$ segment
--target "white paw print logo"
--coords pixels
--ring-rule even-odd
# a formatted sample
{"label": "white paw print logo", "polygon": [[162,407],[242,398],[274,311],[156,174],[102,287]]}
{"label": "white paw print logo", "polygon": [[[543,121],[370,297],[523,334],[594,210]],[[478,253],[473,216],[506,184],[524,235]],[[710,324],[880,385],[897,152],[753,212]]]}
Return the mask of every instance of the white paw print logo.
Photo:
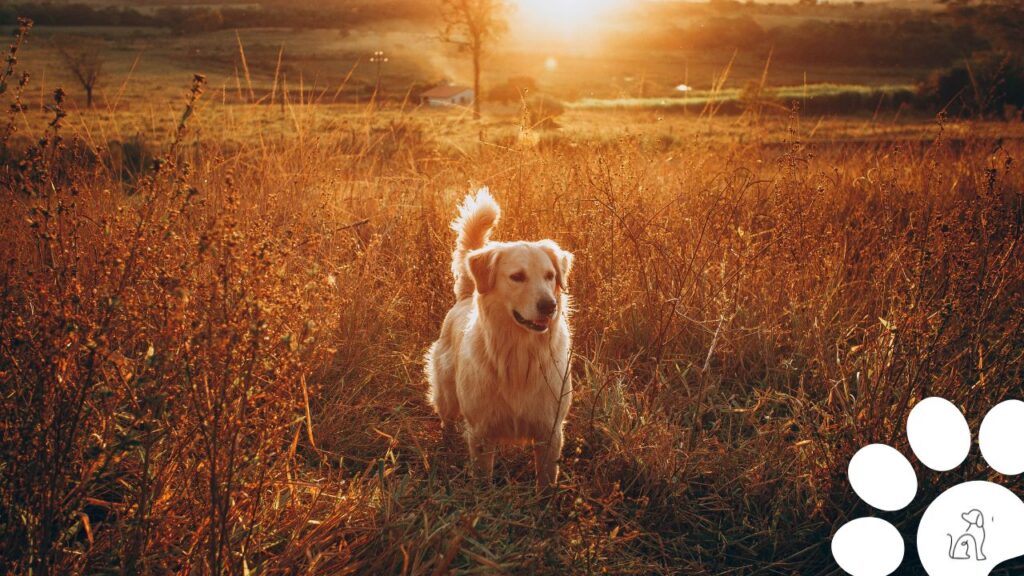
{"label": "white paw print logo", "polygon": [[[929,576],[985,576],[1001,562],[1024,555],[1024,502],[1006,487],[987,481],[971,481],[954,486],[941,494],[928,506],[918,527],[917,546],[920,563]],[[915,456],[926,466],[938,472],[950,471],[960,465],[968,455],[972,444],[970,430],[963,415],[955,405],[945,399],[934,397],[919,402],[910,413],[907,423],[908,440]],[[898,511],[909,505],[917,493],[917,478],[909,461],[897,450],[885,444],[872,444],[859,450],[850,461],[848,472],[851,485],[859,497],[872,506],[882,511]],[[893,524],[879,518],[865,517],[853,520],[840,528],[832,539],[832,554],[839,566],[853,576],[886,576],[899,568],[904,558],[904,541]],[[1014,476],[1024,473],[1024,401],[1008,400],[994,407],[984,418],[979,433],[981,454],[990,467],[1003,475]]]}

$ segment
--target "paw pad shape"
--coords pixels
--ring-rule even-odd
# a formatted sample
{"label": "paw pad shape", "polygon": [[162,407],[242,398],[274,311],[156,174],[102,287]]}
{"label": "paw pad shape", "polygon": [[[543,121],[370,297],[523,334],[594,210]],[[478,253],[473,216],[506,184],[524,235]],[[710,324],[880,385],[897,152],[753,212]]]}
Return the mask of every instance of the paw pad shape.
{"label": "paw pad shape", "polygon": [[[928,506],[918,527],[917,546],[920,565],[929,576],[985,576],[1001,562],[1024,555],[1024,502],[1006,487],[987,481],[970,481],[952,487],[941,494]],[[971,433],[964,416],[955,405],[945,399],[934,397],[919,402],[910,413],[907,423],[908,440],[915,455],[924,465],[938,472],[946,472],[959,466],[971,451]],[[900,452],[883,443],[862,447],[850,461],[848,472],[851,485],[860,498],[880,511],[897,512],[910,504],[917,492],[917,479],[911,464]],[[852,576],[887,576],[904,564],[904,541],[894,525],[880,518],[865,517],[853,520],[840,528],[832,539],[832,554],[839,566]],[[981,455],[992,469],[1004,475],[1015,476],[1024,473],[1024,401],[1008,400],[994,407],[984,418],[979,433]]]}

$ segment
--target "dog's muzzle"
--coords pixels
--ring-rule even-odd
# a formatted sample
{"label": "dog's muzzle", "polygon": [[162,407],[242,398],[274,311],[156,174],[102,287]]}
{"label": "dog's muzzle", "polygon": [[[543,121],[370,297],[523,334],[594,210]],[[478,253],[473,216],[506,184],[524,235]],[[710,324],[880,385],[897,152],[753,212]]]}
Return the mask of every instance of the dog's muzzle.
{"label": "dog's muzzle", "polygon": [[546,317],[543,321],[543,324],[538,322],[525,319],[518,311],[513,310],[513,316],[518,323],[533,331],[541,333],[547,331],[550,323],[550,319]]}

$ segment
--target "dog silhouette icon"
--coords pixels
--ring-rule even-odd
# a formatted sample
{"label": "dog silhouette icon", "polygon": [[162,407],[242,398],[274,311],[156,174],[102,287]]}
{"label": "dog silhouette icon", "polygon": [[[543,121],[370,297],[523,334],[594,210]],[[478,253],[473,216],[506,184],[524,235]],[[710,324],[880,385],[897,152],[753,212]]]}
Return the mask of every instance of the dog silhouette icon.
{"label": "dog silhouette icon", "polygon": [[983,561],[987,559],[983,550],[985,539],[984,516],[980,510],[974,509],[960,515],[967,524],[967,528],[955,541],[952,534],[947,533],[950,542],[949,553],[949,558],[959,560],[974,559],[978,561]]}

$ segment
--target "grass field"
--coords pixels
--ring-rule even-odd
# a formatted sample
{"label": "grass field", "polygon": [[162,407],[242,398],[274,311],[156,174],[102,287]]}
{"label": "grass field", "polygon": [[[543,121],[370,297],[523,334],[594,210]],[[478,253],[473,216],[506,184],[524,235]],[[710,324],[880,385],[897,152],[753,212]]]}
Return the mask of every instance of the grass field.
{"label": "grass field", "polygon": [[[889,113],[847,118],[806,116],[790,111],[729,116],[652,109],[572,108],[542,129],[514,107],[492,108],[478,124],[466,114],[290,98],[271,105],[240,104],[226,95],[249,88],[233,69],[232,33],[209,85],[188,87],[182,72],[206,53],[168,68],[122,70],[135,52],[121,52],[97,110],[51,97],[58,72],[24,90],[25,110],[13,110],[4,136],[0,223],[0,566],[13,574],[495,574],[840,574],[829,552],[830,535],[847,519],[874,514],[897,522],[913,559],[913,530],[928,501],[957,482],[984,478],[1021,490],[1021,482],[989,471],[976,450],[958,470],[938,475],[916,464],[921,491],[907,515],[879,513],[857,499],[846,480],[846,462],[861,445],[884,441],[908,453],[902,425],[913,403],[938,394],[962,407],[974,431],[989,407],[1020,394],[1024,351],[1024,128],[1019,123],[930,121]],[[552,238],[577,256],[572,278],[575,392],[557,490],[537,496],[526,452],[504,449],[493,486],[468,477],[465,446],[446,443],[426,399],[421,360],[452,301],[450,221],[461,198],[479,186],[489,186],[505,211],[497,239]],[[53,62],[43,47],[30,47],[20,62]],[[1020,561],[993,573],[1019,574]],[[263,89],[274,68],[257,70]]]}

